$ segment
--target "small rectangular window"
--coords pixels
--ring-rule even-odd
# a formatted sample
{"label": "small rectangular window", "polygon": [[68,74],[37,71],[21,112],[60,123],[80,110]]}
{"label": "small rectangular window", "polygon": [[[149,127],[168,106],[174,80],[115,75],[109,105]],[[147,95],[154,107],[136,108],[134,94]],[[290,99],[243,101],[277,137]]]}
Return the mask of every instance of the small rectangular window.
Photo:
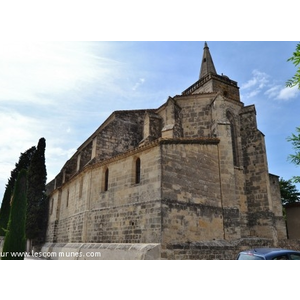
{"label": "small rectangular window", "polygon": [[107,168],[105,172],[104,185],[104,191],[108,191],[108,187],[109,173],[109,169]]}
{"label": "small rectangular window", "polygon": [[69,190],[67,190],[67,196],[66,203],[66,207],[68,207],[69,201]]}
{"label": "small rectangular window", "polygon": [[141,163],[140,158],[138,158],[136,159],[135,170],[135,182],[136,184],[140,183],[141,169]]}

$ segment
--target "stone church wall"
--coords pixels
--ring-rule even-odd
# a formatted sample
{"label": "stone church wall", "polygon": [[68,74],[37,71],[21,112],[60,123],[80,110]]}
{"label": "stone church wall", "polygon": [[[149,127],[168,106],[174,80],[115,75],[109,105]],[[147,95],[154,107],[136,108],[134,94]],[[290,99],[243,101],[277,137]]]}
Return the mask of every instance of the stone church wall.
{"label": "stone church wall", "polygon": [[210,127],[211,123],[210,108],[211,99],[216,96],[213,93],[210,98],[208,95],[199,95],[181,96],[176,96],[175,98],[178,104],[182,109],[180,115],[181,115],[183,135],[185,138],[206,137],[211,137]]}
{"label": "stone church wall", "polygon": [[[91,199],[89,209],[91,213],[88,222],[86,240],[93,242],[101,242],[136,243],[150,241],[155,242],[160,239],[160,200],[161,189],[160,182],[161,178],[160,161],[160,152],[159,147],[154,147],[149,149],[129,156],[123,159],[112,162],[98,169],[92,177],[91,188]],[[107,166],[109,170],[109,181],[108,190],[104,192],[101,187],[101,183],[104,179],[104,173],[103,171]],[[135,183],[135,162],[138,157],[141,162],[141,166],[140,183]]]}
{"label": "stone church wall", "polygon": [[220,207],[220,193],[218,155],[218,139],[197,139],[193,141],[191,140],[189,144],[185,144],[184,141],[178,143],[162,144],[162,170],[163,178],[162,183],[163,193],[162,198],[181,202],[202,204],[211,206]]}
{"label": "stone church wall", "polygon": [[[64,243],[69,242],[93,242],[140,243],[152,241],[156,242],[160,240],[161,224],[161,205],[160,201],[161,193],[160,147],[156,146],[142,151],[138,151],[134,154],[110,160],[105,164],[101,164],[88,168],[77,176],[63,185],[61,189],[56,190],[52,195],[50,202],[50,212],[47,236],[47,241]],[[135,162],[138,157],[141,162],[140,183],[135,183]],[[105,172],[109,169],[108,189],[104,191]]]}
{"label": "stone church wall", "polygon": [[195,144],[191,143],[187,144],[184,143],[162,144],[162,150],[162,232],[163,230],[162,248],[164,248],[170,243],[179,242],[193,242],[201,240],[223,239],[223,213],[221,203],[219,179],[218,154],[218,139],[212,139],[208,141],[203,140],[203,144],[199,139]]}
{"label": "stone church wall", "polygon": [[139,145],[139,143],[143,138],[143,127],[144,117],[147,110],[139,110],[135,111],[116,111],[112,117],[112,121],[97,133],[96,140],[96,151],[97,161],[102,161],[109,158],[135,148]]}
{"label": "stone church wall", "polygon": [[241,119],[241,136],[243,148],[243,156],[245,180],[245,193],[247,197],[248,213],[248,224],[250,231],[250,235],[265,238],[275,238],[274,236],[273,223],[274,215],[272,211],[272,203],[269,177],[264,136],[257,128],[256,118],[256,114],[254,106],[250,106],[244,108],[240,115]]}

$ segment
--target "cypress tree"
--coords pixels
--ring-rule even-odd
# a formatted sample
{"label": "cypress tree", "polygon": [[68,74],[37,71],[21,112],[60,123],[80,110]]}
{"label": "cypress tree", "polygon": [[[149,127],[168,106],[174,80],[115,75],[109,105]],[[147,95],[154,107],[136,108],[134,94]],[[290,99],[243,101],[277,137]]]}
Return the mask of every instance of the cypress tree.
{"label": "cypress tree", "polygon": [[11,193],[12,195],[10,186],[7,186],[6,188],[2,202],[0,214],[0,236],[5,236],[5,232],[7,228],[8,220],[9,222],[10,207]]}
{"label": "cypress tree", "polygon": [[6,188],[1,206],[0,215],[0,236],[5,236],[5,231],[7,228],[7,226],[9,218],[11,206],[10,202],[11,200],[11,195],[15,185],[19,172],[23,169],[28,170],[32,157],[36,150],[36,149],[35,145],[20,155],[18,163],[15,164],[15,168],[11,171],[11,175],[6,186]]}
{"label": "cypress tree", "polygon": [[27,192],[27,171],[24,169],[19,172],[15,186],[13,194],[12,202],[11,206],[7,232],[6,233],[2,253],[2,260],[8,259],[11,260],[24,260],[24,253],[26,249],[25,222],[26,224],[26,210],[27,200],[26,196]]}
{"label": "cypress tree", "polygon": [[13,188],[18,176],[19,172],[23,169],[28,170],[29,167],[33,156],[36,151],[36,147],[34,146],[33,146],[20,155],[18,163],[15,164],[15,168],[11,171],[11,176],[8,181],[8,185],[9,185]]}
{"label": "cypress tree", "polygon": [[46,183],[47,175],[45,163],[45,153],[46,143],[45,138],[40,138],[36,151],[33,156],[31,162],[28,172],[28,184],[27,199],[28,203],[27,208],[26,233],[27,238],[31,240],[40,239],[43,233],[45,217],[45,210],[47,206],[46,187]]}

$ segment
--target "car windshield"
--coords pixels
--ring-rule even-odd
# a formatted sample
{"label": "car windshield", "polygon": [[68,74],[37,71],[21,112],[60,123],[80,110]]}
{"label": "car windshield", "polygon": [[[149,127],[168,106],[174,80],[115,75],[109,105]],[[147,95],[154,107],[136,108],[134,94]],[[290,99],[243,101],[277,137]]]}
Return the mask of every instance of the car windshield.
{"label": "car windshield", "polygon": [[263,258],[259,256],[256,256],[251,253],[247,254],[245,253],[241,253],[238,258],[238,260],[263,260]]}

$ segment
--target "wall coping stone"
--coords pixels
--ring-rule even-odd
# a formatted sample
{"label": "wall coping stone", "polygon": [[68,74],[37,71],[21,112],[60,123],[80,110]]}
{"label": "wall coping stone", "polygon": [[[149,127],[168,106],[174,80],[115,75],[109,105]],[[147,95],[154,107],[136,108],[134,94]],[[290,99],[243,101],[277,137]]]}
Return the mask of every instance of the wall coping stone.
{"label": "wall coping stone", "polygon": [[35,249],[35,252],[42,258],[54,260],[155,260],[160,259],[160,244],[149,244],[143,243],[139,244],[111,243],[44,243],[39,249]]}

